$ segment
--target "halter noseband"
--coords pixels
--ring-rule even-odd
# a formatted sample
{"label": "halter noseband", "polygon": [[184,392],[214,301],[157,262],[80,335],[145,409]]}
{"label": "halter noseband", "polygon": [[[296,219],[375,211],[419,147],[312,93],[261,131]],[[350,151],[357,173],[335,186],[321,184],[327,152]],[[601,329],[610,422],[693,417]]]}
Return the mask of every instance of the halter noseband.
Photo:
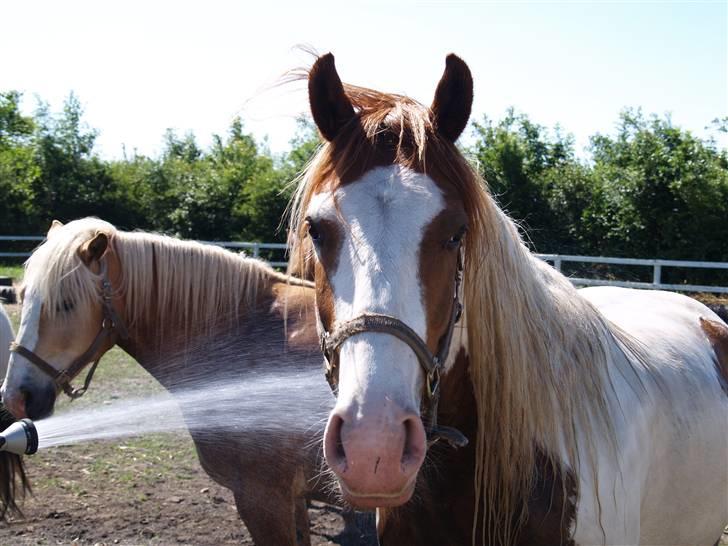
{"label": "halter noseband", "polygon": [[464,447],[468,442],[467,438],[459,431],[451,427],[437,425],[437,415],[440,392],[440,377],[448,355],[455,326],[462,314],[462,305],[460,301],[460,291],[463,275],[463,254],[461,245],[458,250],[454,295],[447,331],[441,340],[436,355],[432,354],[424,340],[410,327],[399,319],[385,314],[365,313],[335,326],[331,332],[323,330],[320,337],[321,349],[325,358],[325,372],[326,378],[333,392],[337,392],[338,382],[339,354],[338,349],[349,338],[355,335],[368,332],[389,334],[406,343],[413,351],[426,375],[425,395],[421,417],[425,425],[428,441],[433,443],[440,439],[444,439],[454,447]]}
{"label": "halter noseband", "polygon": [[[113,306],[113,293],[111,284],[108,278],[106,261],[102,258],[101,263],[101,284],[103,317],[100,330],[87,350],[73,361],[67,369],[59,370],[32,351],[14,342],[10,343],[10,350],[22,356],[52,378],[53,382],[60,388],[72,399],[80,398],[87,391],[101,357],[92,360],[105,341],[116,332],[119,338],[128,339],[128,332],[126,327]],[[88,372],[81,388],[73,388],[70,383],[81,371],[86,365],[93,361],[92,365]]]}

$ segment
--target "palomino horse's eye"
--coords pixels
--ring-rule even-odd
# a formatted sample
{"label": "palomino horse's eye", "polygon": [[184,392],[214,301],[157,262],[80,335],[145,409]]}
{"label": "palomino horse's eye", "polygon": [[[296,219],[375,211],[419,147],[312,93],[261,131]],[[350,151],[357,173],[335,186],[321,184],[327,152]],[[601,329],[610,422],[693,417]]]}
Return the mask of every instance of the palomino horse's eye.
{"label": "palomino horse's eye", "polygon": [[445,244],[446,248],[451,249],[457,249],[460,245],[465,234],[467,230],[467,226],[462,226]]}
{"label": "palomino horse's eye", "polygon": [[312,241],[317,242],[321,241],[321,234],[319,230],[310,217],[305,218],[305,228]]}
{"label": "palomino horse's eye", "polygon": [[69,312],[73,310],[74,309],[74,305],[72,301],[64,300],[58,305],[57,310],[59,312]]}

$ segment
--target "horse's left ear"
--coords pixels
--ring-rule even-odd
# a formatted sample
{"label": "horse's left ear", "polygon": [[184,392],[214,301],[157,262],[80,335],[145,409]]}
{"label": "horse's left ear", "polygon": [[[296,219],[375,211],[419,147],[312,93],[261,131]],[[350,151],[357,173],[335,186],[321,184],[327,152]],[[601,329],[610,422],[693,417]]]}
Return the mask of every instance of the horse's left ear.
{"label": "horse's left ear", "polygon": [[86,242],[79,248],[78,252],[81,259],[86,265],[90,265],[94,261],[100,260],[108,248],[109,239],[107,234],[99,231],[97,231],[94,237],[90,240]]}
{"label": "horse's left ear", "polygon": [[50,236],[52,232],[59,228],[63,227],[63,223],[58,220],[54,219],[52,222],[50,227],[47,233],[47,236]]}
{"label": "horse's left ear", "polygon": [[328,141],[333,141],[341,129],[355,117],[355,111],[345,91],[336,69],[333,55],[329,53],[318,58],[309,72],[308,86],[310,106],[313,118],[322,136]]}
{"label": "horse's left ear", "polygon": [[437,132],[450,141],[455,142],[467,125],[471,112],[473,97],[473,82],[471,73],[466,63],[456,55],[451,54],[446,57],[446,67],[443,75],[437,87],[434,100],[431,107],[433,123]]}

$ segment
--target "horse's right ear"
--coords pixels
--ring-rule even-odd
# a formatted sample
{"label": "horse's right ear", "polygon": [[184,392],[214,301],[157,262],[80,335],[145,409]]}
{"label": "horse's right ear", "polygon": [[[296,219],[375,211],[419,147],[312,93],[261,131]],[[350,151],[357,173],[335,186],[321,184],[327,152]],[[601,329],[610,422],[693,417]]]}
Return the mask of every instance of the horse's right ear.
{"label": "horse's right ear", "polygon": [[323,138],[329,141],[333,141],[341,129],[355,117],[354,109],[344,90],[342,83],[336,70],[333,55],[329,53],[318,58],[309,72],[308,85],[310,106],[313,118]]}
{"label": "horse's right ear", "polygon": [[51,233],[58,228],[62,227],[63,223],[58,220],[54,219],[52,222],[50,227],[47,233],[47,236],[50,236]]}
{"label": "horse's right ear", "polygon": [[88,266],[94,261],[100,260],[108,248],[109,239],[107,234],[100,231],[97,231],[93,238],[82,244],[78,251],[81,260]]}

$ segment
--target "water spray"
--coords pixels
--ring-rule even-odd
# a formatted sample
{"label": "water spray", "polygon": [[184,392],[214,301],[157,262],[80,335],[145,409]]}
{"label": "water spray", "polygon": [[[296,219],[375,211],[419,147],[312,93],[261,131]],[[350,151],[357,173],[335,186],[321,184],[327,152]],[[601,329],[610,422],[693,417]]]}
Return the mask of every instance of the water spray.
{"label": "water spray", "polygon": [[34,423],[29,419],[23,419],[14,423],[0,433],[0,451],[6,451],[19,455],[28,454],[28,455],[36,453],[38,449],[38,434]]}

